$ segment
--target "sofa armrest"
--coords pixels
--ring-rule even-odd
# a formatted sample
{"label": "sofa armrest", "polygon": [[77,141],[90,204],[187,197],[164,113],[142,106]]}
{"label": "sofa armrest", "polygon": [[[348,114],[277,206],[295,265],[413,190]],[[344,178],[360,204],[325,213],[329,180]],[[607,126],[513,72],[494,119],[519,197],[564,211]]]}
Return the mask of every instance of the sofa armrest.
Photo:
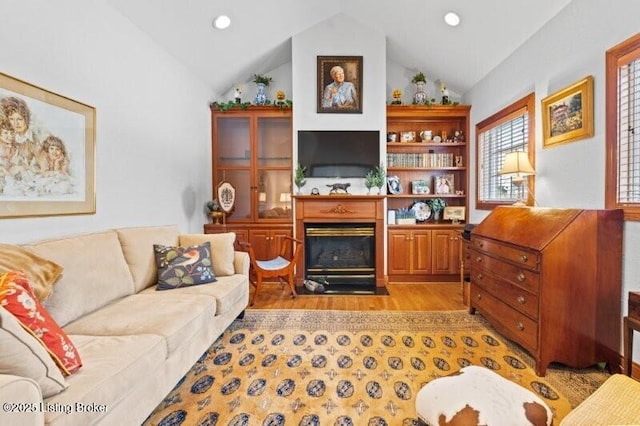
{"label": "sofa armrest", "polygon": [[240,251],[234,251],[234,269],[236,274],[241,274],[249,276],[250,261],[248,253]]}
{"label": "sofa armrest", "polygon": [[21,426],[40,426],[44,425],[44,414],[42,405],[43,401],[41,391],[36,381],[29,378],[14,375],[0,374],[0,402],[4,403],[0,411],[0,424],[4,425]]}

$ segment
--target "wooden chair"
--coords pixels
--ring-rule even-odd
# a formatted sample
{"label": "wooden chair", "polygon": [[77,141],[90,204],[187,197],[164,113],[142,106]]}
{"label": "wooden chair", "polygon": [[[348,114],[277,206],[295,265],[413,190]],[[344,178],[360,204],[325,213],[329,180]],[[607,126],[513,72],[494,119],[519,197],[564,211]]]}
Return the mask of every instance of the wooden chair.
{"label": "wooden chair", "polygon": [[249,306],[253,305],[260,291],[264,279],[267,278],[277,277],[284,288],[285,281],[289,285],[293,298],[296,298],[294,271],[302,252],[302,241],[289,236],[282,236],[280,249],[278,254],[275,258],[267,260],[257,260],[251,244],[247,243],[241,243],[243,247],[247,248],[249,253],[251,265],[251,273],[255,276],[255,280],[250,281],[256,287]]}

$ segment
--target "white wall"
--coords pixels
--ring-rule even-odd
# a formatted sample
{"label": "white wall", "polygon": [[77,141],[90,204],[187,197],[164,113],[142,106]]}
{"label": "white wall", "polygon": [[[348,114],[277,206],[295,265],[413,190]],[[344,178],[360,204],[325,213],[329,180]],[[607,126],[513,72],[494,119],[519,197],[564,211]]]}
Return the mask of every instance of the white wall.
{"label": "white wall", "polygon": [[[633,0],[613,0],[605,4],[599,0],[574,0],[565,9],[465,95],[464,102],[472,105],[471,118],[474,125],[526,94],[535,92],[537,104],[536,117],[536,198],[539,205],[546,207],[572,207],[592,209],[604,209],[605,172],[605,51],[639,31],[640,2]],[[595,133],[594,137],[548,149],[542,149],[540,100],[588,75],[594,75],[594,97]],[[640,222],[626,222],[625,227],[622,313],[627,314],[627,291],[640,291]],[[470,222],[480,222],[488,212],[475,210],[475,186],[470,191],[471,201]],[[634,361],[640,363],[640,348],[636,346]],[[471,144],[471,158],[475,158],[475,144]],[[476,139],[473,129],[471,141]],[[475,177],[475,163],[472,172]]]}
{"label": "white wall", "polygon": [[[386,157],[386,123],[385,86],[380,83],[386,81],[386,56],[385,35],[343,14],[339,14],[303,32],[293,36],[292,45],[292,90],[295,94],[293,114],[294,140],[294,164],[297,157],[297,130],[379,130],[381,136],[380,157],[383,162]],[[362,77],[363,91],[360,95],[362,100],[362,114],[317,113],[317,56],[363,56],[363,73]],[[331,182],[322,179],[310,178],[303,190],[307,195],[312,187],[319,187],[322,195],[329,191],[324,185]],[[364,179],[344,179],[352,184],[348,192],[365,194]]]}
{"label": "white wall", "polygon": [[102,0],[87,1],[77,0],[0,0],[0,9],[6,12],[0,30],[0,39],[3,43],[0,65],[1,72],[94,107],[97,119],[96,146],[96,177],[97,211],[95,215],[80,215],[52,217],[0,219],[0,234],[4,243],[21,243],[38,239],[124,226],[176,224],[184,231],[201,231],[206,219],[203,210],[204,202],[211,197],[210,124],[208,103],[211,97],[211,90]]}

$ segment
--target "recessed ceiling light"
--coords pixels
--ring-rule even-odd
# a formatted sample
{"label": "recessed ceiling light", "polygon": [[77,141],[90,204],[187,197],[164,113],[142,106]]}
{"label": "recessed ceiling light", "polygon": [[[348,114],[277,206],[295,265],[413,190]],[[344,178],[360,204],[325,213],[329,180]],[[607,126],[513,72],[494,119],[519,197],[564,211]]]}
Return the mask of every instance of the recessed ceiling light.
{"label": "recessed ceiling light", "polygon": [[454,12],[449,12],[445,14],[444,19],[447,24],[451,26],[457,26],[460,22],[460,18],[458,14]]}
{"label": "recessed ceiling light", "polygon": [[217,17],[216,17],[213,22],[213,26],[218,29],[225,29],[230,26],[231,21],[229,17],[226,15],[221,15]]}

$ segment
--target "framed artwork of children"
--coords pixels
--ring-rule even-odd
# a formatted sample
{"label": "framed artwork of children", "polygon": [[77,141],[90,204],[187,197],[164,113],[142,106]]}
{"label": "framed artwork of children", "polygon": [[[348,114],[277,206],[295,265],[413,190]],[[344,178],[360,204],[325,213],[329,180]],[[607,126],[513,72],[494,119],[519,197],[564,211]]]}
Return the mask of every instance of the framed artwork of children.
{"label": "framed artwork of children", "polygon": [[434,190],[435,194],[443,194],[441,195],[453,194],[455,193],[454,180],[454,174],[445,174],[443,175],[438,175],[434,177]]}
{"label": "framed artwork of children", "polygon": [[12,217],[87,214],[95,214],[95,108],[4,74],[0,73],[0,217]]}
{"label": "framed artwork of children", "polygon": [[317,56],[317,113],[362,113],[362,98],[363,56]]}

